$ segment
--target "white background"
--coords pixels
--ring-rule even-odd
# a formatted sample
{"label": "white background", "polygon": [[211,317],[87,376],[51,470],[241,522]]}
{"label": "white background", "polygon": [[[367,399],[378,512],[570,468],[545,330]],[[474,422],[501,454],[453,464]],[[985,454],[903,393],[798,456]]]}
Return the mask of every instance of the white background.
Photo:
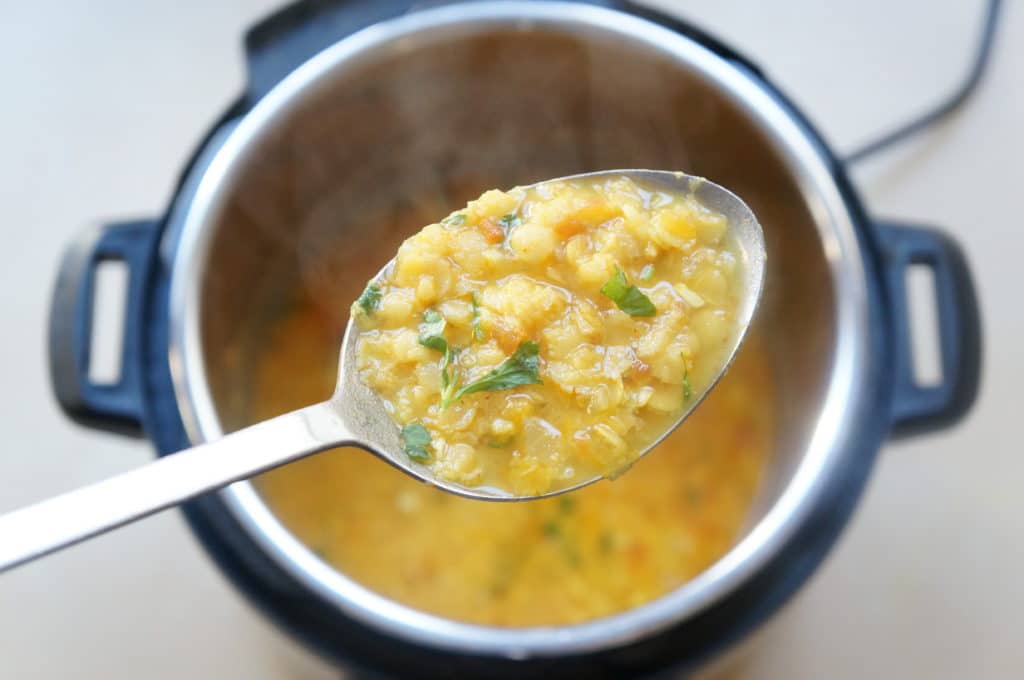
{"label": "white background", "polygon": [[[858,168],[855,179],[873,213],[943,225],[965,244],[977,278],[986,332],[985,376],[979,404],[968,422],[949,433],[886,446],[851,526],[812,582],[776,619],[735,674],[742,678],[1009,678],[1024,675],[1024,447],[1020,442],[1024,372],[1024,318],[1019,271],[1024,242],[1020,209],[1024,185],[1024,6],[1008,0],[991,71],[978,96],[962,114],[916,141]],[[156,3],[131,0],[67,0],[61,3],[0,1],[0,239],[6,256],[0,269],[0,512],[141,464],[151,456],[148,445],[73,427],[60,415],[51,396],[45,360],[45,330],[48,302],[61,249],[82,227],[110,218],[154,215],[163,209],[186,155],[241,85],[241,30],[278,5],[272,0]],[[197,546],[177,513],[170,512],[0,577],[0,676],[7,678],[328,678],[336,674],[272,627],[233,590]],[[981,1],[863,0],[853,3],[662,0],[753,56],[809,113],[839,150],[850,148],[877,130],[914,113],[951,88],[966,67],[981,13]]]}

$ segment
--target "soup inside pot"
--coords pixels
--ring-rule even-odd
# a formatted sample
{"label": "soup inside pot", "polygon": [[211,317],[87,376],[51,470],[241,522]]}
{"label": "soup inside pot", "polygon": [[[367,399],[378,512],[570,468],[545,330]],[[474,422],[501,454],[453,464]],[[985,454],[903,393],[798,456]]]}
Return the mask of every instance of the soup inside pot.
{"label": "soup inside pot", "polygon": [[255,483],[265,502],[290,531],[353,580],[399,602],[454,619],[515,627],[583,621],[633,607],[673,590],[721,557],[783,493],[811,440],[828,380],[834,336],[832,286],[815,216],[793,175],[747,114],[694,73],[648,47],[603,34],[512,29],[439,41],[416,41],[334,71],[253,144],[216,218],[202,281],[200,329],[204,375],[218,424],[224,432],[329,396],[348,307],[365,283],[416,229],[492,186],[509,186],[607,168],[677,168],[718,181],[744,197],[764,225],[769,255],[767,282],[758,320],[730,372],[677,434],[615,482],[601,482],[562,501],[497,506],[436,494],[359,450],[332,451],[264,476]]}
{"label": "soup inside pot", "polygon": [[[359,449],[343,449],[327,452],[264,475],[256,486],[282,522],[325,560],[360,583],[399,602],[451,619],[501,626],[553,625],[580,622],[622,611],[655,599],[694,577],[726,552],[738,535],[751,504],[773,439],[774,414],[769,400],[771,375],[760,335],[752,333],[730,372],[687,422],[625,475],[557,498],[527,503],[501,504],[467,500],[430,488]],[[252,407],[254,418],[263,419],[327,398],[334,387],[339,341],[345,324],[335,310],[306,299],[280,317],[257,364]],[[362,281],[354,276],[338,295],[357,295]]]}

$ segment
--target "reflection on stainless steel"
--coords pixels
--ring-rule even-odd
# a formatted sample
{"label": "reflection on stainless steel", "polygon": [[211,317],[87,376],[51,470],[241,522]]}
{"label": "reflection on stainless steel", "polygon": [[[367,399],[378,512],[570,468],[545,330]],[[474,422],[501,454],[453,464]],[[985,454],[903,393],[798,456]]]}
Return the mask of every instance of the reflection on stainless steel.
{"label": "reflection on stainless steel", "polygon": [[246,424],[251,366],[275,314],[298,298],[325,290],[341,302],[322,311],[343,321],[354,283],[372,277],[381,241],[393,248],[417,227],[491,186],[511,186],[549,177],[620,167],[672,168],[707,177],[743,195],[765,228],[769,263],[760,322],[772,348],[779,419],[775,461],[746,534],[712,569],[659,600],[619,615],[571,627],[548,629],[501,629],[458,623],[418,612],[370,592],[320,561],[279,523],[248,483],[223,491],[230,509],[263,548],[315,592],[365,624],[427,645],[514,657],[572,654],[636,640],[693,615],[741,585],[779,550],[807,513],[822,481],[840,461],[838,443],[848,436],[849,419],[863,405],[863,355],[866,346],[865,287],[856,235],[823,159],[794,120],[751,77],[700,46],[654,24],[588,5],[505,2],[426,10],[373,27],[334,45],[289,76],[237,125],[202,176],[184,223],[172,281],[171,357],[179,406],[196,442]]}

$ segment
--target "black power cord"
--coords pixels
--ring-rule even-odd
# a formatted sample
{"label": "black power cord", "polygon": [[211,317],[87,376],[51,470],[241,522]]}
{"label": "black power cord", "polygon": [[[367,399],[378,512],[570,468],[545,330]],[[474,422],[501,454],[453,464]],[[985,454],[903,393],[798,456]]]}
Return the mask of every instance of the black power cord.
{"label": "black power cord", "polygon": [[849,166],[910,137],[924,130],[943,119],[961,107],[975,92],[990,61],[995,32],[1001,10],[1001,0],[989,0],[980,38],[971,68],[966,77],[951,95],[930,110],[888,132],[880,134],[874,141],[868,142],[846,156],[844,160]]}

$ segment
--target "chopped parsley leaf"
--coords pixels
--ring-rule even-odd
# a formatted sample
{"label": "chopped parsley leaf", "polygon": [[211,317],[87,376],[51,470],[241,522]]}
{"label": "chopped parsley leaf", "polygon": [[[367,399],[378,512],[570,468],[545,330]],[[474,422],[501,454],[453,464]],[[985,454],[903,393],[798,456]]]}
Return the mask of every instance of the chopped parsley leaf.
{"label": "chopped parsley leaf", "polygon": [[441,405],[442,411],[452,399],[459,382],[459,372],[455,365],[455,358],[457,350],[449,344],[443,334],[446,327],[446,321],[440,313],[434,310],[426,310],[424,314],[424,322],[420,325],[418,340],[421,345],[442,353],[440,365],[441,399]]}
{"label": "chopped parsley leaf", "polygon": [[521,223],[520,218],[514,213],[508,213],[499,220],[499,224],[503,227],[507,235],[510,231]]}
{"label": "chopped parsley leaf", "polygon": [[422,424],[410,424],[402,428],[401,435],[404,445],[404,451],[409,458],[415,461],[423,463],[429,460],[431,439],[428,431]]}
{"label": "chopped parsley leaf", "polygon": [[616,273],[599,289],[602,294],[614,301],[618,308],[631,316],[640,317],[653,316],[657,310],[649,298],[634,285],[629,285],[622,269],[616,266]]}
{"label": "chopped parsley leaf", "polygon": [[523,341],[511,356],[491,372],[476,380],[460,387],[452,393],[449,398],[442,397],[441,409],[443,410],[452,403],[470,394],[483,391],[496,391],[510,389],[518,386],[543,383],[539,377],[539,344],[534,341]]}
{"label": "chopped parsley leaf", "polygon": [[476,293],[474,292],[471,297],[472,307],[472,320],[473,336],[476,341],[482,341],[484,338],[484,332],[481,325],[481,317],[478,299]]}
{"label": "chopped parsley leaf", "polygon": [[440,313],[434,310],[426,310],[423,315],[424,322],[420,325],[418,340],[421,345],[442,352],[447,352],[448,344],[444,336],[444,332],[446,327],[446,320]]}
{"label": "chopped parsley leaf", "polygon": [[381,288],[376,282],[371,282],[366,287],[364,291],[357,300],[357,303],[366,315],[372,316],[373,312],[379,307],[382,296]]}

